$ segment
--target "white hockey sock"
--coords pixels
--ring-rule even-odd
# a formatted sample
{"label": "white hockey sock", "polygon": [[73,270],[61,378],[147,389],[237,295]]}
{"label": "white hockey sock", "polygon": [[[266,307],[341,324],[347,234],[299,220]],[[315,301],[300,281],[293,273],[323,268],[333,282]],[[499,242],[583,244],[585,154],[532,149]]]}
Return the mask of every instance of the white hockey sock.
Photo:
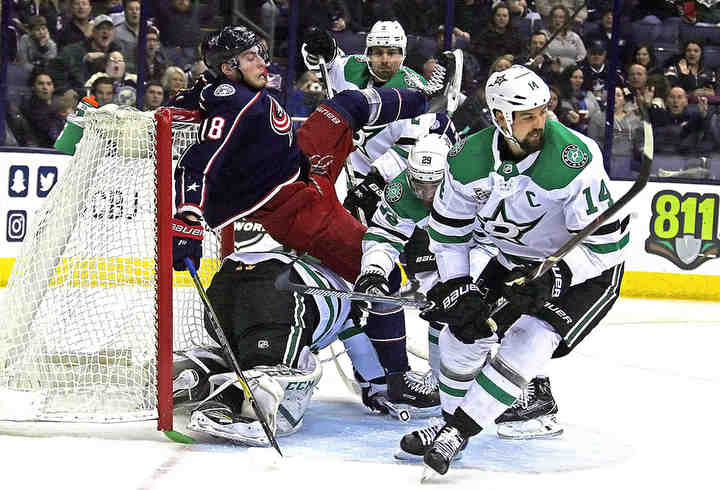
{"label": "white hockey sock", "polygon": [[430,322],[428,326],[428,360],[431,370],[435,377],[439,379],[440,368],[441,358],[440,360],[439,337],[444,325],[434,322]]}
{"label": "white hockey sock", "polygon": [[538,373],[544,370],[561,338],[545,321],[524,314],[511,327],[503,338],[497,353],[482,369],[470,386],[460,406],[481,427],[488,426],[515,401],[529,381]]}
{"label": "white hockey sock", "polygon": [[441,360],[439,377],[441,406],[444,412],[453,413],[463,400],[475,377],[485,362],[492,346],[497,342],[497,335],[485,339],[481,339],[472,344],[465,344],[454,337],[449,328],[445,328],[439,335],[439,347]]}

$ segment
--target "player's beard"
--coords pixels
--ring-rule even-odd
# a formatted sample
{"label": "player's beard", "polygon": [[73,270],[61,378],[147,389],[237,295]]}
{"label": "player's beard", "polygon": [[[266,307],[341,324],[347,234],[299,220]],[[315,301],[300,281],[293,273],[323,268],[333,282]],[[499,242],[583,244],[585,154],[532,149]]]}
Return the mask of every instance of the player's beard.
{"label": "player's beard", "polygon": [[544,143],[544,129],[536,129],[527,134],[525,138],[518,142],[523,151],[529,154],[535,152],[539,150],[543,147]]}

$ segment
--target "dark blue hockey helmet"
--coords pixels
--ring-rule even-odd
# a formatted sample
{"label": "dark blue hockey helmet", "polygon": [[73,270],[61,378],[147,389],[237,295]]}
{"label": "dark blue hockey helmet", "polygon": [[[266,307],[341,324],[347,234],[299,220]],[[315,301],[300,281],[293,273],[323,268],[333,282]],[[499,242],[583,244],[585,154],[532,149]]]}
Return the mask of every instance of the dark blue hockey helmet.
{"label": "dark blue hockey helmet", "polygon": [[[260,37],[253,31],[244,26],[226,26],[218,33],[207,37],[203,42],[201,46],[203,60],[208,67],[218,72],[222,63],[228,63],[237,55],[253,47],[257,47],[257,52],[267,63],[270,59],[265,45]],[[234,63],[229,63],[235,68]]]}

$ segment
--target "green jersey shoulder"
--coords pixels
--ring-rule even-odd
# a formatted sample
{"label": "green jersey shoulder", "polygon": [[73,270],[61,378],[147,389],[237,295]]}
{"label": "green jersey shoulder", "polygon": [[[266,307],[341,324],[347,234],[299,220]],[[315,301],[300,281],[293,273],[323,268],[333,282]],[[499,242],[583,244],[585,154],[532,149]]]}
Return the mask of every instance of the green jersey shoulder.
{"label": "green jersey shoulder", "polygon": [[[345,80],[361,89],[366,88],[371,81],[371,75],[367,65],[367,58],[363,55],[351,55],[337,61],[343,64],[343,72]],[[419,74],[408,67],[402,66],[389,80],[381,86],[385,88],[406,88],[420,84],[425,84],[426,80]]]}
{"label": "green jersey shoulder", "polygon": [[590,147],[597,145],[591,139],[574,131],[555,121],[547,121],[544,135],[545,141],[543,149],[534,163],[525,173],[540,187],[547,190],[560,189],[566,187],[593,162],[593,152]]}
{"label": "green jersey shoulder", "polygon": [[[559,122],[547,121],[544,133],[545,142],[543,148],[524,174],[529,177],[540,187],[547,190],[561,189],[567,186],[592,163],[594,152],[591,147],[596,145],[591,139],[567,128]],[[486,178],[496,169],[500,167],[498,141],[501,136],[494,125],[471,135],[457,143],[448,154],[449,169],[453,179],[464,185]]]}
{"label": "green jersey shoulder", "polygon": [[429,217],[430,211],[415,194],[410,187],[406,175],[406,171],[404,171],[395,178],[386,184],[384,191],[383,200],[388,206],[399,218],[411,220],[417,224]]}

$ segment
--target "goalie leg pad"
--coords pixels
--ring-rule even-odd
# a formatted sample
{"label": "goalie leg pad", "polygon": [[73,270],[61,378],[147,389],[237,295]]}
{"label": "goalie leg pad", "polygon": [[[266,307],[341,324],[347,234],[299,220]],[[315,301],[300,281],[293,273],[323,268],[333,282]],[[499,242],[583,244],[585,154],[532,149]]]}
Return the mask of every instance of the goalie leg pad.
{"label": "goalie leg pad", "polygon": [[305,413],[310,403],[314,390],[322,376],[322,366],[317,356],[306,346],[300,354],[297,368],[289,368],[283,365],[271,366],[258,366],[252,370],[266,375],[282,389],[283,394],[277,407],[275,418],[277,426],[277,436],[285,436],[297,432],[302,426]]}
{"label": "goalie leg pad", "polygon": [[173,353],[173,402],[176,407],[186,404],[198,404],[210,394],[211,389],[209,379],[211,375],[226,371],[228,367],[221,355],[212,349],[200,348],[195,348],[187,351]]}
{"label": "goalie leg pad", "polygon": [[[244,391],[235,372],[227,372],[210,376],[209,381],[212,390],[209,396],[192,412],[188,425],[189,429],[208,433],[214,436],[228,439],[250,446],[268,446],[269,442],[249,401],[245,398]],[[243,371],[257,404],[265,415],[271,431],[275,434],[277,426],[276,415],[284,393],[280,384],[265,373],[254,370]]]}

